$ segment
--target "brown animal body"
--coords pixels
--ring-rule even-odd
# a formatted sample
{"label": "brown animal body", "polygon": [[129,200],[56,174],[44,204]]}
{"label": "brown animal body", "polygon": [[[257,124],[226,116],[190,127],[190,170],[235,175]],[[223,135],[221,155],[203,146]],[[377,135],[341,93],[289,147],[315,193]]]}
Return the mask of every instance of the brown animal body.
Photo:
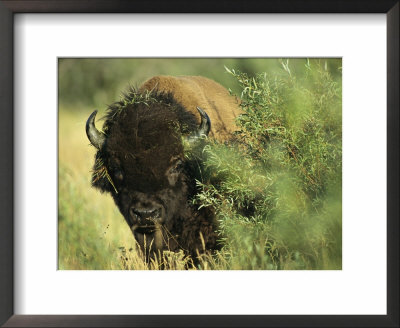
{"label": "brown animal body", "polygon": [[98,149],[92,177],[92,185],[101,191],[110,193],[140,246],[147,254],[167,250],[175,251],[181,249],[194,258],[200,252],[218,249],[216,226],[213,213],[206,208],[199,209],[190,202],[196,192],[194,171],[199,165],[184,157],[185,138],[190,145],[198,143],[206,136],[222,141],[227,141],[235,129],[234,118],[241,113],[238,103],[224,87],[209,79],[197,76],[180,77],[164,76],[157,76],[148,80],[137,90],[130,90],[121,101],[109,106],[102,132],[95,127],[95,119],[96,111],[91,114],[86,123],[86,132],[91,144]]}

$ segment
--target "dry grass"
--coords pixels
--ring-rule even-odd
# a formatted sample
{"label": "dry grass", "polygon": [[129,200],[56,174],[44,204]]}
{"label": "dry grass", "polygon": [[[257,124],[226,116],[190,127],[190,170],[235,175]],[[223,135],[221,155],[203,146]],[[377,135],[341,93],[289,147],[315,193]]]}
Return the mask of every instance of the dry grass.
{"label": "dry grass", "polygon": [[117,250],[122,246],[128,248],[134,247],[135,243],[134,239],[110,196],[100,193],[91,187],[90,180],[92,166],[95,152],[94,148],[90,146],[85,133],[85,122],[91,111],[73,112],[60,109],[59,114],[59,269],[110,269],[119,262],[110,260],[108,264],[104,259],[100,261],[96,260],[114,253],[118,260]]}

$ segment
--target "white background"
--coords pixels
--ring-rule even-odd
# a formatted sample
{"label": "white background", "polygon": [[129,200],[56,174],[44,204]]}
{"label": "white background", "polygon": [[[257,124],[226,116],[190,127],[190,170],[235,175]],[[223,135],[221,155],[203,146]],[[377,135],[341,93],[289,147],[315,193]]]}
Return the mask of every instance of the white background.
{"label": "white background", "polygon": [[[20,14],[15,16],[15,200],[15,314],[386,314],[386,20],[385,15],[130,15],[58,15]],[[98,56],[193,57],[215,56],[228,57],[343,57],[343,271],[221,271],[212,272],[76,271],[57,271],[57,57],[92,57]]]}

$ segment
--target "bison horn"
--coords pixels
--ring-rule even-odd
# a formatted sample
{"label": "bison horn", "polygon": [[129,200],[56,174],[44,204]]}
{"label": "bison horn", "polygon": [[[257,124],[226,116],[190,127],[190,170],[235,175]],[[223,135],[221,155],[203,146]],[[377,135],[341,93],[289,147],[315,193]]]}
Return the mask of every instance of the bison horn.
{"label": "bison horn", "polygon": [[95,110],[89,117],[86,123],[86,133],[89,140],[92,145],[98,149],[100,149],[103,145],[106,139],[106,136],[101,132],[97,130],[94,123],[97,112],[97,110]]}
{"label": "bison horn", "polygon": [[197,109],[201,117],[201,122],[199,127],[197,131],[196,131],[191,135],[188,138],[189,141],[193,141],[199,138],[208,136],[209,133],[211,128],[211,122],[209,117],[205,111],[199,107],[197,107]]}
{"label": "bison horn", "polygon": [[208,136],[209,133],[211,128],[211,122],[209,117],[206,112],[199,107],[197,107],[197,109],[199,112],[201,116],[201,121],[200,126],[198,131],[198,135],[201,137],[204,136]]}

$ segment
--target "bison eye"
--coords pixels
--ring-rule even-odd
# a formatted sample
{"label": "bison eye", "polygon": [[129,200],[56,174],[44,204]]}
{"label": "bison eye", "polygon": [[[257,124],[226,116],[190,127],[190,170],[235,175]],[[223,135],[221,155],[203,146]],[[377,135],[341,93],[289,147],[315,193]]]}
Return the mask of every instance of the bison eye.
{"label": "bison eye", "polygon": [[114,177],[118,180],[122,181],[123,179],[123,174],[121,170],[116,170],[114,173]]}
{"label": "bison eye", "polygon": [[184,166],[184,164],[182,160],[178,160],[171,169],[170,172],[173,173],[177,173],[181,171],[182,171],[182,170]]}
{"label": "bison eye", "polygon": [[179,160],[177,160],[172,167],[167,170],[166,175],[170,185],[173,186],[175,186],[183,169],[184,165],[183,161]]}

